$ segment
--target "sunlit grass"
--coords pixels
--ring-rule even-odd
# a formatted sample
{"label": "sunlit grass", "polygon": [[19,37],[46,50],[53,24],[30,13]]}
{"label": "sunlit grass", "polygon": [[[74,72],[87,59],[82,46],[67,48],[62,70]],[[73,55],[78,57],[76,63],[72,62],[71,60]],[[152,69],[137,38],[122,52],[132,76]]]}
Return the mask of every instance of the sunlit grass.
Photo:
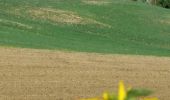
{"label": "sunlit grass", "polygon": [[[29,48],[50,49],[70,50],[75,51],[88,52],[126,54],[149,55],[166,56],[170,56],[170,25],[167,21],[170,15],[168,10],[162,8],[150,6],[142,3],[131,2],[130,0],[106,0],[110,3],[102,5],[90,4],[85,3],[81,0],[67,0],[65,1],[55,0],[0,0],[0,45]],[[35,11],[31,13],[32,10],[37,10]],[[168,23],[162,23],[166,21]]]}

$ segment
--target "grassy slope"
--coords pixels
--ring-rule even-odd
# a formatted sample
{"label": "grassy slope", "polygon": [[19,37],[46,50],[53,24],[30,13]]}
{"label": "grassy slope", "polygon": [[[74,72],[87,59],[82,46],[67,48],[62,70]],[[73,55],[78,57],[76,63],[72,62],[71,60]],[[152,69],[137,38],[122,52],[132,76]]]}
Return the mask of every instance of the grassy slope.
{"label": "grassy slope", "polygon": [[[112,3],[108,5],[90,5],[82,3],[81,0],[18,0],[0,0],[0,46],[12,46],[33,48],[54,49],[61,49],[88,52],[112,53],[131,54],[155,55],[166,56],[170,56],[170,23],[161,23],[161,21],[165,21],[170,20],[170,10],[163,9],[158,7],[148,6],[144,4],[124,1],[118,0],[112,0]],[[96,25],[92,24],[83,25],[65,24],[55,24],[52,22],[46,20],[34,19],[29,16],[25,14],[25,7],[29,8],[36,7],[49,7],[54,9],[58,9],[69,10],[78,13],[82,17],[94,19],[98,21],[112,26],[111,28],[105,27],[100,27]],[[13,21],[25,24],[33,27],[33,29],[26,29],[12,24],[7,21]],[[22,8],[22,17],[8,12],[13,11],[13,8]]]}

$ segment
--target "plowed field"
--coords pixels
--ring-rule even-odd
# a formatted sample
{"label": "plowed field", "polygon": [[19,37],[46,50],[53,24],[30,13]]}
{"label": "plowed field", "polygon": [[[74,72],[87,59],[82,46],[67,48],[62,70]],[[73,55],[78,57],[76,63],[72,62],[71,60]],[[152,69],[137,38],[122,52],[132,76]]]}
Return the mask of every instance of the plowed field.
{"label": "plowed field", "polygon": [[169,100],[170,98],[169,93],[170,95],[170,58],[166,57],[142,56],[118,55],[108,55],[100,54],[80,53],[71,52],[53,51],[44,50],[26,49],[21,49],[7,48],[1,47],[0,50],[0,100],[78,100],[79,98],[88,97],[99,96],[104,91],[117,91],[117,84],[119,80],[124,80],[127,86],[140,87],[150,88],[156,92],[153,96],[157,96],[162,100]]}

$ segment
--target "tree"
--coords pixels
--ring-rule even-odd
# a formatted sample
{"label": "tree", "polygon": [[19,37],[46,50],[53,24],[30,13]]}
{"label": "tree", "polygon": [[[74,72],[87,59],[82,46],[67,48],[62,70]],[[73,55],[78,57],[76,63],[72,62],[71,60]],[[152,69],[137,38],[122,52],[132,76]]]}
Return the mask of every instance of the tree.
{"label": "tree", "polygon": [[159,4],[163,7],[166,8],[170,8],[170,0],[159,0]]}
{"label": "tree", "polygon": [[[157,5],[162,7],[170,9],[170,0],[142,0],[139,1],[146,2],[153,5]],[[138,1],[140,0],[133,0],[134,1]]]}

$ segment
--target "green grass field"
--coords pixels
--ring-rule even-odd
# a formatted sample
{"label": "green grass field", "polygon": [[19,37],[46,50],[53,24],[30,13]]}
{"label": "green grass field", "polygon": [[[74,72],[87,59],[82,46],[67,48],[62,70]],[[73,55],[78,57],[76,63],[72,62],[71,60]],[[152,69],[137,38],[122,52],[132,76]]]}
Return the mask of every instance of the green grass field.
{"label": "green grass field", "polygon": [[170,10],[165,9],[160,7],[152,6],[142,3],[138,2],[134,2],[126,0],[94,0],[91,2],[88,0],[0,0],[0,46],[7,46],[27,48],[48,49],[66,50],[86,52],[108,53],[121,54],[149,55],[164,56],[170,56]]}

